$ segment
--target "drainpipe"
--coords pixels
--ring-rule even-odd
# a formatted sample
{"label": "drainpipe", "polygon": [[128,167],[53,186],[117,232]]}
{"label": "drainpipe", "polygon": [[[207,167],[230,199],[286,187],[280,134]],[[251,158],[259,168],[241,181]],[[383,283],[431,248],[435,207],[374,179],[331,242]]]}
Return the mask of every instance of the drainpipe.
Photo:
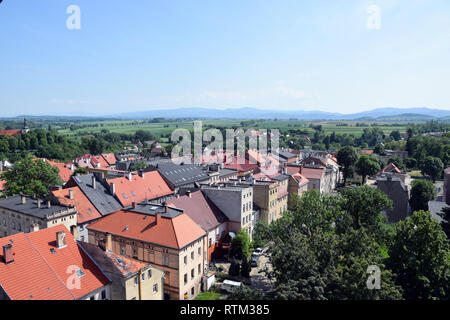
{"label": "drainpipe", "polygon": [[141,282],[142,278],[142,269],[140,269],[139,272],[139,283],[138,281],[139,287],[139,300],[142,300],[142,286]]}

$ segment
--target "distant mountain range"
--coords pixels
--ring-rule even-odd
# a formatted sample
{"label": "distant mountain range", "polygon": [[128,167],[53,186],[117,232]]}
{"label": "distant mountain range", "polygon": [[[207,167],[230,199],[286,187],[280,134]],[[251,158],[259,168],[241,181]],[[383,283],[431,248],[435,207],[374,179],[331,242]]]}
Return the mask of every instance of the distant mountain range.
{"label": "distant mountain range", "polygon": [[168,109],[154,110],[126,113],[111,115],[111,117],[118,118],[134,119],[149,118],[199,118],[210,119],[214,118],[233,119],[292,119],[315,120],[355,120],[368,121],[372,120],[393,121],[424,121],[428,120],[450,118],[450,110],[445,110],[425,108],[380,108],[368,111],[350,114],[333,113],[320,111],[282,110],[270,110],[245,107],[243,108],[233,108],[218,110],[219,109],[197,108],[190,108]]}
{"label": "distant mountain range", "polygon": [[136,119],[165,118],[172,119],[179,118],[202,119],[276,119],[321,120],[373,121],[411,121],[409,122],[435,120],[450,121],[450,109],[448,110],[425,108],[379,108],[368,111],[350,114],[335,113],[320,111],[286,110],[274,110],[245,107],[243,108],[213,109],[209,108],[192,108],[162,109],[106,115],[42,115],[38,116],[28,115],[22,115],[15,117],[6,117],[2,119],[22,119],[25,117],[31,119],[50,120],[63,120],[67,121],[76,120],[78,121],[100,119]]}

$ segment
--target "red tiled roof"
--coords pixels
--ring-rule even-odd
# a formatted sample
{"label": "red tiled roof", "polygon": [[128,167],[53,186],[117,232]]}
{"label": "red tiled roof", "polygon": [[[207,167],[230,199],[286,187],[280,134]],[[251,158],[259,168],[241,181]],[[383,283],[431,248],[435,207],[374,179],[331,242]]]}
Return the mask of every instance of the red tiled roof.
{"label": "red tiled roof", "polygon": [[373,154],[374,150],[361,150],[361,153],[366,155]]}
{"label": "red tiled roof", "polygon": [[[53,195],[56,197],[59,204],[68,206],[71,205],[75,206],[77,211],[77,223],[84,223],[101,217],[101,215],[89,200],[80,189],[79,187],[73,187],[69,188],[60,190],[52,191]],[[73,190],[73,200],[69,200],[69,190]]]}
{"label": "red tiled roof", "polygon": [[0,130],[0,135],[6,135],[13,136],[21,133],[21,130]]}
{"label": "red tiled roof", "polygon": [[110,165],[108,166],[112,166],[116,164],[117,160],[114,154],[115,153],[105,153],[107,154],[102,154],[103,159]]}
{"label": "red tiled roof", "polygon": [[394,163],[390,163],[384,167],[381,171],[380,173],[386,173],[386,172],[390,173],[394,172],[395,173],[400,173],[402,172]]}
{"label": "red tiled roof", "polygon": [[58,173],[63,182],[65,182],[69,181],[73,173],[73,172],[70,168],[70,164],[61,163],[50,160],[44,158],[40,160],[42,160],[45,162],[49,163],[50,165],[59,169],[59,173]]}
{"label": "red tiled roof", "polygon": [[184,210],[187,215],[204,229],[209,231],[215,228],[221,224],[227,221],[226,216],[212,203],[206,199],[201,191],[197,191],[192,193],[191,194],[191,198],[188,196],[183,196],[177,199],[171,199],[169,205],[173,207],[179,208]]}
{"label": "red tiled roof", "polygon": [[286,169],[288,175],[292,175],[296,174],[300,172],[300,168],[302,167],[299,166],[287,166]]}
{"label": "red tiled roof", "polygon": [[236,169],[241,172],[244,172],[256,169],[259,166],[256,164],[252,164],[246,159],[241,159],[242,164],[238,163],[238,158],[236,157],[234,157],[232,161],[233,162],[228,162],[224,163],[224,168],[235,169]]}
{"label": "red tiled roof", "polygon": [[299,185],[302,185],[309,182],[310,181],[299,173],[297,173],[292,176],[298,181]]}
{"label": "red tiled roof", "polygon": [[325,168],[309,168],[301,167],[300,174],[305,177],[309,180],[314,179],[321,179],[325,171]]}
{"label": "red tiled roof", "polygon": [[158,171],[154,171],[150,172],[146,172],[143,179],[140,175],[132,175],[131,181],[126,177],[122,177],[108,180],[108,183],[115,183],[116,195],[123,206],[128,206],[132,204],[132,202],[141,202],[145,200],[150,200],[165,196],[173,193],[173,192],[161,176]]}
{"label": "red tiled roof", "polygon": [[97,221],[89,225],[87,229],[95,230],[116,235],[169,247],[176,248],[182,248],[188,244],[198,239],[204,235],[205,231],[192,220],[187,214],[183,213],[173,218],[170,218],[162,216],[159,222],[156,224],[156,217],[152,215],[143,214],[124,210],[120,210]]}
{"label": "red tiled roof", "polygon": [[91,161],[92,166],[95,168],[107,168],[109,165],[107,161],[102,157],[104,156],[99,155],[97,156],[92,156]]}
{"label": "red tiled roof", "polygon": [[[35,232],[25,234],[21,233],[0,239],[0,246],[11,244],[14,252],[14,261],[8,264],[3,263],[3,256],[0,262],[0,284],[12,300],[75,300],[110,283],[108,279],[90,258],[78,245],[69,231],[62,224]],[[56,237],[57,231],[66,231],[66,247],[56,248]],[[71,286],[75,271],[70,267],[77,266],[85,275],[79,278],[80,284],[79,288]]]}

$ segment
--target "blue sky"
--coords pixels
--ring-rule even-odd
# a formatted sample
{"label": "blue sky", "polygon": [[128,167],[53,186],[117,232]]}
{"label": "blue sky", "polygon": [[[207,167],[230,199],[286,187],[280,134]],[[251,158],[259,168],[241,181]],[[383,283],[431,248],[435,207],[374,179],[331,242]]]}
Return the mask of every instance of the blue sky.
{"label": "blue sky", "polygon": [[[0,5],[0,116],[24,114],[58,114],[97,115],[165,108],[192,107],[223,108],[252,107],[270,109],[294,109],[352,113],[379,107],[430,107],[450,110],[450,18],[450,0],[347,0],[343,1],[301,0],[143,0],[121,1],[91,0],[5,0]],[[75,4],[81,8],[81,30],[70,30],[66,28],[67,6]],[[369,5],[377,5],[381,10],[381,27],[378,31],[367,27]]]}

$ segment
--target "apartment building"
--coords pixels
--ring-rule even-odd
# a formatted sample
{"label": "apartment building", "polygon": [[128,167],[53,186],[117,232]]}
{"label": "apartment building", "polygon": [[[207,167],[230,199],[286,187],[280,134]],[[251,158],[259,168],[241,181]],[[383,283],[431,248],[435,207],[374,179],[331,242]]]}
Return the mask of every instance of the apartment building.
{"label": "apartment building", "polygon": [[[99,265],[103,271],[112,281],[110,290],[111,292],[111,300],[162,300],[164,297],[164,271],[154,267],[147,263],[143,262],[112,252],[110,247],[103,248],[85,242],[80,244],[83,248],[95,261]],[[105,245],[111,245],[111,242]]]}
{"label": "apartment building", "polygon": [[236,233],[243,229],[249,234],[251,239],[253,236],[253,232],[255,215],[253,204],[253,187],[249,185],[243,185],[236,182],[211,186],[202,186],[202,191],[205,196],[228,218],[228,230]]}
{"label": "apartment building", "polygon": [[0,300],[110,300],[110,285],[111,281],[76,241],[69,231],[62,224],[49,228],[26,234],[22,232],[0,239],[0,246],[3,250],[0,259]]}
{"label": "apartment building", "polygon": [[131,208],[122,210],[102,218],[88,226],[89,242],[97,246],[109,247],[113,253],[132,258],[152,265],[165,273],[164,290],[164,299],[194,299],[201,290],[201,281],[204,271],[208,249],[204,247],[206,232],[186,214],[182,210],[163,205],[143,203],[133,203]]}
{"label": "apartment building", "polygon": [[40,199],[35,199],[31,197],[16,195],[18,196],[10,196],[0,199],[0,236],[3,237],[22,232],[30,232],[51,227],[62,224],[73,233],[76,233],[76,228],[77,220],[75,207],[65,206],[55,204],[50,201],[44,201]]}

